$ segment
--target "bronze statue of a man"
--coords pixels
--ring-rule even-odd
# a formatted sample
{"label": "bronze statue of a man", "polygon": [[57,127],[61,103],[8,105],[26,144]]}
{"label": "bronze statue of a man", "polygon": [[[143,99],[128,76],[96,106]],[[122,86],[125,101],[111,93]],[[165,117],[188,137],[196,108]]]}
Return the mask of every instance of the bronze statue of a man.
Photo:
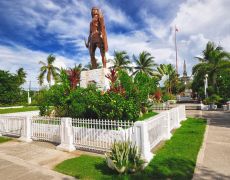
{"label": "bronze statue of a man", "polygon": [[107,38],[105,26],[104,22],[104,18],[101,12],[98,8],[94,7],[93,7],[91,11],[92,20],[90,24],[90,32],[87,43],[85,42],[86,47],[90,50],[89,51],[91,59],[92,68],[95,69],[97,68],[97,64],[95,56],[95,52],[97,47],[100,49],[100,53],[102,58],[103,68],[106,68],[106,61],[105,52],[109,51],[108,50]]}

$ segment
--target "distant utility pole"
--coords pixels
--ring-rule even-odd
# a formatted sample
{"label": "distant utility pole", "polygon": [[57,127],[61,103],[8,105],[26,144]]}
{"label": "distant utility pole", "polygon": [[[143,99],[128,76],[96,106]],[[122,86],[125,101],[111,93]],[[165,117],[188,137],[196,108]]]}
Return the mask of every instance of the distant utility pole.
{"label": "distant utility pole", "polygon": [[177,41],[176,34],[178,31],[177,27],[175,25],[175,45],[176,59],[176,71],[178,75],[178,65],[177,52]]}
{"label": "distant utility pole", "polygon": [[29,81],[28,94],[28,104],[31,104],[30,89],[31,89],[31,81]]}

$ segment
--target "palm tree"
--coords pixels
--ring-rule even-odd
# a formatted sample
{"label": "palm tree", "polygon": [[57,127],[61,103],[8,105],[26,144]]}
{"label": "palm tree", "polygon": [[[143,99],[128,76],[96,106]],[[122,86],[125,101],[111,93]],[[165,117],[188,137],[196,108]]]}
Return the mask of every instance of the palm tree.
{"label": "palm tree", "polygon": [[130,61],[126,51],[114,51],[114,59],[112,60],[114,65],[110,68],[117,70],[116,71],[123,69],[124,70],[129,70],[133,69],[129,66],[131,62]]}
{"label": "palm tree", "polygon": [[144,51],[140,53],[138,57],[134,56],[133,55],[133,59],[136,64],[135,68],[134,66],[135,71],[134,71],[133,75],[139,72],[144,73],[145,73],[150,76],[152,76],[156,74],[156,72],[154,68],[155,67],[158,65],[153,61],[154,57],[149,53],[145,51]]}
{"label": "palm tree", "polygon": [[157,69],[158,71],[161,76],[161,77],[165,75],[169,77],[168,78],[164,83],[168,91],[168,93],[172,93],[172,83],[175,82],[176,82],[177,78],[177,74],[175,69],[172,64],[160,64],[159,68],[158,66]]}
{"label": "palm tree", "polygon": [[[91,63],[87,63],[89,64],[86,64],[82,70],[83,71],[92,70],[93,68]],[[102,68],[102,64],[97,62],[96,65],[97,63],[97,69]]]}
{"label": "palm tree", "polygon": [[48,83],[49,83],[49,86],[51,86],[51,79],[52,79],[56,82],[58,80],[59,68],[55,67],[53,64],[56,58],[51,53],[47,58],[47,65],[45,62],[41,61],[38,63],[42,65],[42,67],[40,69],[40,73],[38,78],[40,86],[41,85],[44,83],[45,74],[47,74],[46,78]]}
{"label": "palm tree", "polygon": [[197,76],[201,76],[204,77],[204,74],[208,74],[210,78],[212,86],[215,88],[216,88],[216,84],[217,74],[226,68],[229,68],[230,66],[230,53],[227,52],[223,50],[224,49],[220,46],[216,46],[213,42],[208,42],[205,49],[202,54],[202,57],[194,57],[200,61],[200,63],[199,63],[193,67],[193,74]]}
{"label": "palm tree", "polygon": [[23,84],[27,81],[25,79],[26,77],[26,73],[23,68],[19,68],[17,71],[17,75],[19,83],[19,84]]}

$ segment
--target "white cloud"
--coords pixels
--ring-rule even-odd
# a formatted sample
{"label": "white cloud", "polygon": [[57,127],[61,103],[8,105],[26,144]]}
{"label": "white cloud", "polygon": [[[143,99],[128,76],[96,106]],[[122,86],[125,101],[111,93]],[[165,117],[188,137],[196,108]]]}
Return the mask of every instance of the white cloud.
{"label": "white cloud", "polygon": [[[230,1],[226,0],[188,0],[180,4],[179,9],[175,13],[175,17],[171,19],[162,19],[158,18],[154,15],[151,16],[144,10],[141,11],[140,15],[146,24],[146,29],[151,33],[150,37],[157,37],[154,40],[153,45],[151,45],[153,54],[158,54],[155,56],[161,59],[165,59],[166,62],[174,64],[175,59],[174,36],[174,27],[176,24],[179,30],[177,34],[178,53],[179,55],[178,59],[179,72],[182,72],[183,62],[184,58],[186,60],[188,72],[191,73],[192,66],[199,61],[194,60],[194,57],[200,55],[205,46],[208,41],[213,41],[223,46],[226,50],[230,50],[230,34],[229,36],[230,28],[230,19],[228,18],[229,14]],[[159,3],[165,6],[166,1]],[[169,30],[171,27],[171,33]],[[155,44],[159,44],[158,46]]]}
{"label": "white cloud", "polygon": [[105,19],[109,22],[107,23],[116,23],[123,26],[127,28],[132,28],[134,25],[134,23],[131,18],[128,17],[124,12],[119,9],[116,8],[116,9],[106,4],[105,3],[102,7],[102,8],[104,15],[107,19]]}
{"label": "white cloud", "polygon": [[171,24],[172,26],[176,24],[177,25],[181,28],[181,33],[184,34],[193,34],[202,33],[209,37],[210,38],[214,36],[220,36],[229,33],[229,27],[230,23],[229,14],[230,1],[228,0],[189,0],[185,3],[181,4],[180,8],[175,19],[173,20]]}
{"label": "white cloud", "polygon": [[113,53],[113,50],[117,50],[119,51],[124,50],[132,57],[133,54],[137,56],[137,55],[143,51],[147,51],[151,53],[151,55],[155,57],[155,62],[159,64],[166,63],[170,63],[174,65],[175,65],[175,53],[174,49],[170,47],[166,44],[165,46],[159,46],[156,41],[149,41],[149,38],[147,34],[143,32],[139,31],[136,31],[129,34],[123,35],[125,34],[118,34],[120,35],[114,34],[110,34],[109,38],[110,42],[109,43],[110,53]]}
{"label": "white cloud", "polygon": [[[84,45],[83,37],[87,38],[89,29],[89,23],[91,19],[90,11],[93,3],[101,8],[104,14],[106,25],[108,30],[112,30],[113,25],[119,25],[128,29],[136,28],[136,31],[131,31],[128,33],[123,34],[112,32],[107,32],[108,38],[109,52],[107,57],[111,58],[114,50],[126,50],[130,56],[137,55],[143,50],[148,51],[154,56],[157,63],[170,63],[175,64],[174,35],[174,31],[170,31],[170,27],[178,26],[179,30],[177,34],[178,39],[179,65],[180,72],[182,72],[183,61],[185,58],[189,74],[193,65],[198,62],[193,57],[199,55],[205,47],[205,44],[210,40],[221,44],[225,49],[230,51],[230,20],[229,16],[230,0],[187,0],[180,4],[179,8],[172,9],[176,12],[169,18],[165,19],[160,17],[155,14],[148,14],[149,11],[139,10],[136,12],[147,26],[142,27],[138,27],[131,17],[119,8],[113,8],[108,2],[94,0],[90,2],[74,0],[72,3],[61,5],[54,1],[36,1],[24,0],[26,6],[22,8],[23,12],[15,10],[16,6],[12,6],[12,13],[8,15],[11,17],[12,22],[16,21],[22,24],[26,27],[35,28],[39,26],[43,27],[47,33],[55,34],[62,45],[69,43],[74,44],[77,50],[87,54],[87,50]],[[34,62],[31,57],[37,61],[46,58],[48,54],[43,52],[33,51],[22,47],[12,48],[1,46],[0,55],[0,65],[6,69],[17,69],[13,67],[23,66],[35,69]],[[169,0],[151,2],[153,6],[155,3],[159,8],[169,6]],[[74,61],[59,55],[61,65],[74,63]],[[79,62],[90,63],[89,56],[79,56]],[[7,59],[7,64],[1,62]]]}
{"label": "white cloud", "polygon": [[[27,73],[28,74],[27,79],[27,83],[23,86],[26,87],[28,82],[31,81],[32,83],[32,88],[38,88],[37,78],[39,73],[39,67],[40,69],[39,61],[43,61],[46,62],[46,59],[49,54],[44,52],[38,51],[34,51],[21,46],[17,46],[17,45],[13,47],[8,46],[0,45],[0,65],[1,69],[10,71],[11,73],[15,73],[17,69],[23,67]],[[60,68],[63,67],[63,68],[72,67],[76,62],[73,60],[59,55],[55,55],[56,57],[56,61],[54,65]]]}
{"label": "white cloud", "polygon": [[[230,51],[230,34],[228,35],[227,35],[219,41],[220,45],[224,47],[226,50]],[[229,32],[230,32],[230,31],[229,30]]]}
{"label": "white cloud", "polygon": [[[131,28],[134,24],[130,18],[122,11],[118,8],[114,9],[108,3],[104,2],[96,2],[87,3],[89,2],[75,0],[70,3],[66,3],[62,6],[55,1],[48,1],[50,2],[42,1],[32,1],[24,0],[25,5],[20,7],[12,5],[15,10],[18,14],[13,14],[11,20],[15,21],[25,27],[35,29],[35,33],[37,27],[43,27],[46,33],[55,34],[59,41],[64,44],[71,42],[79,42],[79,40],[82,40],[82,37],[88,37],[90,21],[91,21],[91,10],[92,4],[98,4],[101,8],[105,17],[105,21],[107,25],[111,25],[118,24],[123,26],[127,28]],[[15,19],[17,15],[21,20]],[[78,44],[75,45],[78,47]]]}

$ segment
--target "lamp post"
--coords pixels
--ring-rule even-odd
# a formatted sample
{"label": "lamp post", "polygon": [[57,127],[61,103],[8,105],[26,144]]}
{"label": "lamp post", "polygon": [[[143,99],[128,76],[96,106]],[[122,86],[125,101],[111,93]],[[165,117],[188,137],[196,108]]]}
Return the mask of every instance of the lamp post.
{"label": "lamp post", "polygon": [[209,97],[208,96],[207,94],[208,80],[208,74],[205,75],[204,84],[204,88],[205,98]]}

